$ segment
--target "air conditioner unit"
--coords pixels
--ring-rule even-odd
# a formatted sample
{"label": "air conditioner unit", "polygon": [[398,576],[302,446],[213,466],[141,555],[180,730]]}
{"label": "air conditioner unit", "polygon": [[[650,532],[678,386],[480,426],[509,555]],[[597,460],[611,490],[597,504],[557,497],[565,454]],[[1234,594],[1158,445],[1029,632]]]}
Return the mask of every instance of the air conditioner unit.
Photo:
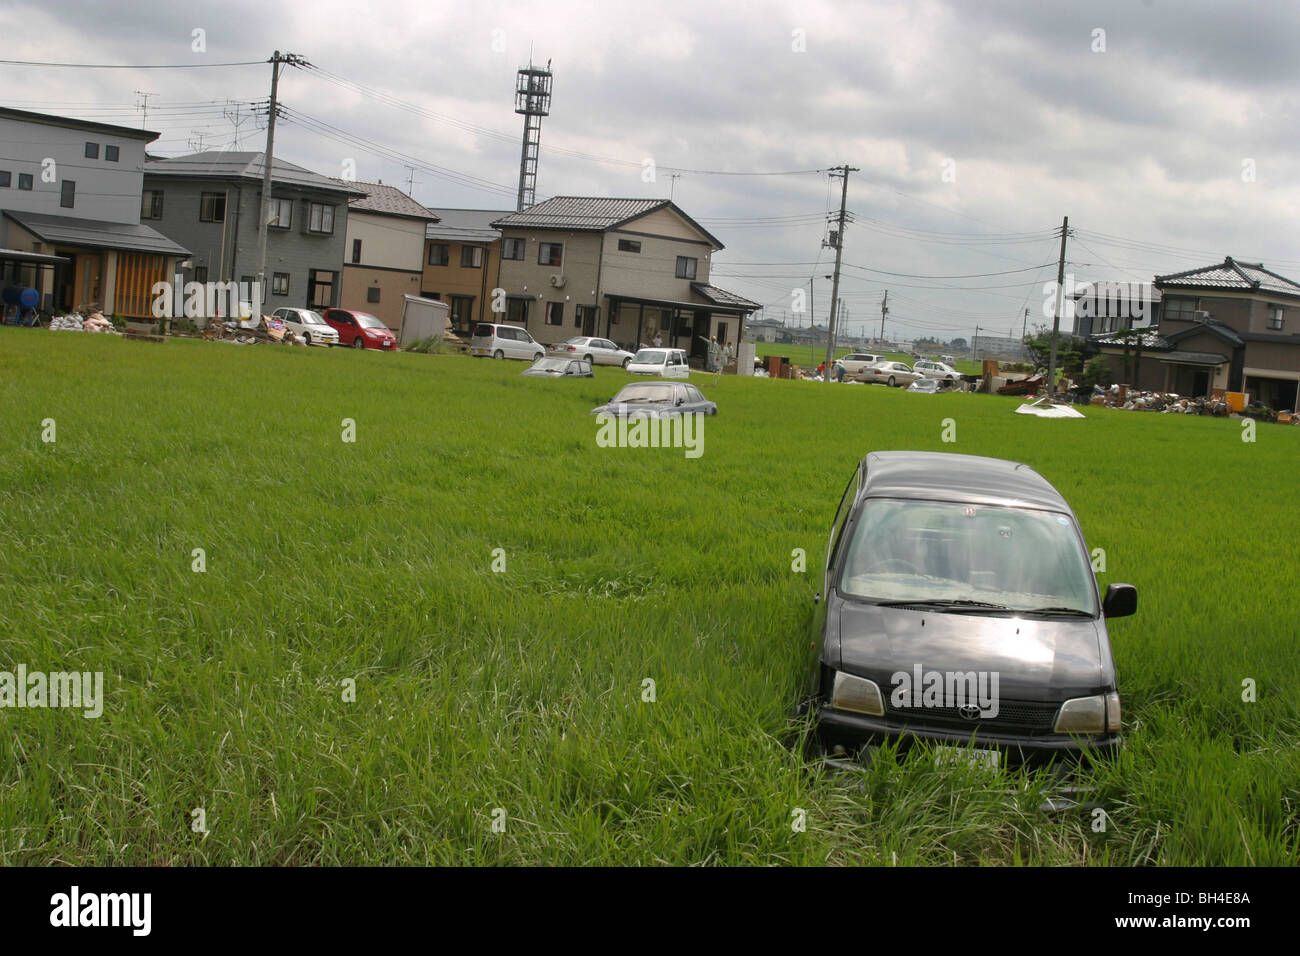
{"label": "air conditioner unit", "polygon": [[567,280],[565,276],[557,274],[555,274],[550,277],[550,285],[555,288],[563,288],[566,284]]}

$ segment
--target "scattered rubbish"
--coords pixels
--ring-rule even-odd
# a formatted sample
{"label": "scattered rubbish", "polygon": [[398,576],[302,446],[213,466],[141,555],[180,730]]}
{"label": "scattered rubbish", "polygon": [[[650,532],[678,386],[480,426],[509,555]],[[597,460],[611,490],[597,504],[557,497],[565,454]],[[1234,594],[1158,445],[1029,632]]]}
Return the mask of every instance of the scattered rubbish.
{"label": "scattered rubbish", "polygon": [[1023,379],[1008,382],[997,389],[998,394],[1007,395],[1035,395],[1044,382],[1046,377],[1040,374],[1036,374]]}
{"label": "scattered rubbish", "polygon": [[117,334],[117,330],[110,321],[100,311],[96,311],[85,317],[75,312],[52,318],[48,327],[51,330],[66,330]]}
{"label": "scattered rubbish", "polygon": [[1043,398],[1034,402],[1021,405],[1014,411],[1019,414],[1025,414],[1045,418],[1085,418],[1086,416],[1068,404],[1054,404],[1049,399]]}

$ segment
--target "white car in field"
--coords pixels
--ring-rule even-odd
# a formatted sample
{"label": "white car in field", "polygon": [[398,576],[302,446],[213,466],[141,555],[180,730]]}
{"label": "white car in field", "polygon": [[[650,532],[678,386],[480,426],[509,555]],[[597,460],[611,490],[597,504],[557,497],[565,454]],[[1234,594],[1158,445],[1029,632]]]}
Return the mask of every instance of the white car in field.
{"label": "white car in field", "polygon": [[564,342],[550,345],[549,348],[553,354],[565,353],[581,358],[595,365],[627,366],[633,358],[633,353],[619,348],[616,344],[606,339],[584,336],[575,336]]}
{"label": "white car in field", "polygon": [[689,366],[685,351],[681,349],[657,348],[640,349],[625,367],[630,374],[655,375],[667,378],[689,378]]}
{"label": "white car in field", "polygon": [[903,363],[895,362],[882,362],[864,369],[858,376],[858,380],[868,383],[875,383],[905,387],[923,376]]}
{"label": "white car in field", "polygon": [[928,360],[917,360],[913,366],[914,371],[921,373],[922,377],[950,381],[954,381],[961,376],[955,369],[945,363]]}
{"label": "white car in field", "polygon": [[339,344],[338,332],[326,322],[322,316],[314,310],[302,308],[283,307],[275,310],[272,317],[282,320],[290,331],[302,336],[308,345],[334,346]]}
{"label": "white car in field", "polygon": [[846,378],[856,377],[864,368],[886,360],[884,356],[868,353],[849,353],[837,362],[844,366]]}
{"label": "white car in field", "polygon": [[496,359],[508,358],[534,361],[545,356],[545,348],[533,338],[529,332],[522,327],[489,323],[478,323],[475,327],[470,343],[470,354],[475,357],[490,357]]}

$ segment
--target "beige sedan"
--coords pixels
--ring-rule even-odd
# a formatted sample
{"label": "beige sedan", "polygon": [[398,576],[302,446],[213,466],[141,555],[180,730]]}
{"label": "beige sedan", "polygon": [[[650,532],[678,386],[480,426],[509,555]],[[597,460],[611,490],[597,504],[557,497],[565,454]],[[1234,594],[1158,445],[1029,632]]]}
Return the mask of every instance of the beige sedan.
{"label": "beige sedan", "polygon": [[924,376],[903,363],[885,361],[864,368],[856,377],[858,381],[905,387]]}

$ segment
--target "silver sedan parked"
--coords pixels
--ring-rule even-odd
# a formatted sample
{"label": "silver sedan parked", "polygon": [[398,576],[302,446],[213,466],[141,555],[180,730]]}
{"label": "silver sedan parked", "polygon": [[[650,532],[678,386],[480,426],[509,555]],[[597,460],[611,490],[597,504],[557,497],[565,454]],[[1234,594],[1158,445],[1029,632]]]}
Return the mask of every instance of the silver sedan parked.
{"label": "silver sedan parked", "polygon": [[584,359],[593,364],[626,367],[634,356],[631,352],[618,348],[616,344],[606,339],[594,337],[578,336],[550,346],[552,354],[567,354]]}
{"label": "silver sedan parked", "polygon": [[903,363],[886,361],[864,368],[858,375],[859,381],[905,387],[924,376]]}

